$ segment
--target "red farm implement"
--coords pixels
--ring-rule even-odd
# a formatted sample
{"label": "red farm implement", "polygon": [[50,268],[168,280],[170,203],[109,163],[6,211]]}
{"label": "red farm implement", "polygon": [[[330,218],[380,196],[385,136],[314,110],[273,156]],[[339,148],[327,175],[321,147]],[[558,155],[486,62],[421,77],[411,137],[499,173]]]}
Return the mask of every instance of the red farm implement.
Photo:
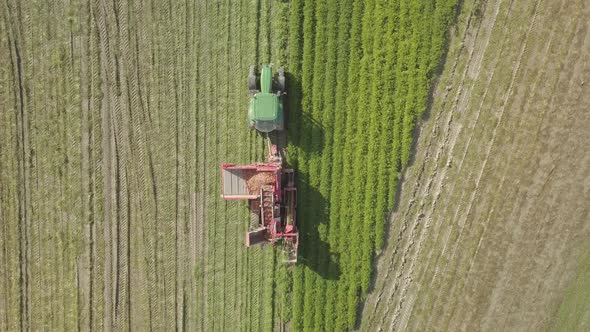
{"label": "red farm implement", "polygon": [[282,159],[277,152],[277,146],[271,145],[269,154],[265,162],[248,165],[237,165],[225,163],[221,165],[222,183],[222,192],[221,197],[226,200],[249,200],[249,206],[252,213],[258,219],[251,225],[246,237],[246,246],[268,243],[282,245],[287,253],[289,262],[293,263],[297,261],[297,250],[299,238],[296,223],[296,200],[297,192],[294,179],[294,170],[283,168]]}

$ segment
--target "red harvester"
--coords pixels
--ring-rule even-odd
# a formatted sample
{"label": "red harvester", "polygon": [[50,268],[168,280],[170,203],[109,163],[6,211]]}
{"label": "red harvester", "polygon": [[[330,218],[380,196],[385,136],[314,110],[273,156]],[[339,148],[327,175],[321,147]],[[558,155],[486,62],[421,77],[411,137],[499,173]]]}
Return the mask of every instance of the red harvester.
{"label": "red harvester", "polygon": [[276,244],[280,242],[286,250],[289,262],[293,263],[297,261],[297,250],[299,238],[296,223],[296,199],[297,191],[294,179],[294,170],[283,168],[282,159],[278,154],[276,145],[271,145],[269,154],[265,162],[248,165],[237,165],[225,163],[221,165],[222,181],[222,198],[226,200],[250,200],[250,211],[257,216],[257,220],[251,225],[246,237],[246,246],[267,243]]}

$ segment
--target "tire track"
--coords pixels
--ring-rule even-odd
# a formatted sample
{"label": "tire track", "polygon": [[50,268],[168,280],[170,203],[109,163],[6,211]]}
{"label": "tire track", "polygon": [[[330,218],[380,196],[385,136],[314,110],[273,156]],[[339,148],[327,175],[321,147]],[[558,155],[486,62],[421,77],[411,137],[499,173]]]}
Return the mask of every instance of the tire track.
{"label": "tire track", "polygon": [[[247,321],[247,312],[246,308],[248,304],[247,299],[248,301],[247,293],[248,287],[244,287],[249,284],[249,276],[247,272],[248,260],[247,253],[243,247],[242,242],[236,241],[235,249],[238,254],[239,252],[239,260],[236,260],[237,265],[237,269],[239,269],[239,280],[241,281],[235,284],[240,287],[239,292],[238,304],[239,306],[239,321],[243,322]],[[239,24],[237,33],[239,42],[239,54],[245,54],[243,46],[244,41],[242,32],[247,26],[244,22],[244,16],[248,13],[243,9],[249,6],[244,5],[244,1],[240,1],[239,6]],[[245,132],[240,140],[241,144],[240,143],[241,148],[238,154],[241,160],[246,160],[248,157],[249,149],[245,147],[243,142],[249,142],[249,132]],[[240,73],[245,73],[250,64],[248,59],[244,59],[247,57],[241,57],[240,62]],[[245,211],[239,215],[239,220],[247,220],[250,216],[249,211]],[[243,235],[246,227],[238,227],[238,233]],[[241,83],[236,91],[243,91]],[[246,325],[242,324],[240,329],[245,329]],[[238,98],[242,100],[246,98]]]}
{"label": "tire track", "polygon": [[[155,99],[156,85],[153,81],[158,78],[158,73],[154,68],[159,60],[156,56],[155,43],[153,36],[150,43],[142,32],[139,39],[142,44],[136,45],[138,56],[142,54],[138,51],[143,48],[151,50],[151,56],[138,71],[138,82],[146,81],[144,90],[140,84],[138,90],[142,106],[141,119],[145,126],[145,135],[146,145],[144,166],[148,174],[147,176],[145,210],[150,212],[148,219],[142,226],[142,231],[145,253],[144,258],[147,269],[147,276],[149,287],[147,291],[149,311],[149,317],[148,326],[152,329],[157,328],[162,315],[158,302],[159,296],[158,254],[159,250],[158,235],[160,212],[158,205],[158,189],[156,181],[156,171],[154,163],[154,144],[150,137],[156,133],[156,127],[153,123],[152,115],[152,105],[157,105]],[[151,6],[149,10],[141,6],[138,12],[147,12],[149,24],[143,24],[149,27],[150,35],[156,35],[157,23]],[[145,62],[138,61],[138,65]]]}
{"label": "tire track", "polygon": [[[237,290],[236,262],[237,244],[238,241],[232,237],[233,225],[236,223],[231,221],[240,220],[235,206],[229,206],[225,203],[225,216],[227,223],[230,227],[229,232],[226,225],[224,229],[224,269],[225,273],[224,280],[224,323],[223,328],[226,330],[236,330],[236,299],[238,295]],[[235,54],[235,39],[230,38],[231,35],[237,36],[233,30],[236,28],[236,13],[240,10],[237,8],[233,9],[226,0],[227,13],[226,18],[227,25],[226,39],[227,47],[225,57],[226,68],[224,74],[227,78],[225,95],[228,102],[224,112],[225,120],[224,151],[222,159],[230,158],[230,150],[228,146],[233,138],[228,134],[237,132],[234,123],[231,119],[230,109],[240,109],[236,92],[240,90],[233,86],[238,82],[232,82],[232,73],[236,72],[235,67],[240,64],[229,60],[240,56]],[[242,73],[238,68],[237,73]],[[229,249],[231,254],[226,254]]]}
{"label": "tire track", "polygon": [[[211,254],[211,245],[209,240],[211,231],[209,226],[214,225],[212,221],[210,208],[206,201],[209,197],[208,193],[209,183],[208,169],[210,161],[209,150],[210,143],[208,130],[210,121],[208,119],[211,106],[211,83],[212,79],[210,71],[204,70],[205,80],[202,85],[207,92],[203,99],[204,104],[201,110],[202,114],[203,134],[203,157],[202,174],[204,178],[202,179],[203,185],[203,231],[207,236],[203,238],[203,256],[204,258],[202,266],[204,270],[203,283],[203,297],[205,301],[203,305],[202,322],[202,330],[209,329],[210,314],[209,316],[210,292],[210,273],[211,271],[209,259]],[[204,59],[203,64],[211,64],[211,55],[212,50],[209,27],[212,23],[210,22],[211,16],[209,5],[205,3],[204,11],[205,13],[202,36],[204,40]]]}
{"label": "tire track", "polygon": [[[199,275],[201,285],[198,289],[197,296],[199,300],[199,309],[197,315],[197,321],[200,322],[200,330],[204,331],[207,319],[206,302],[208,295],[206,280],[207,255],[208,251],[207,241],[204,235],[207,234],[208,229],[206,221],[207,210],[206,201],[206,180],[207,155],[206,151],[207,137],[205,130],[206,119],[205,115],[206,111],[206,94],[202,94],[201,89],[197,89],[197,143],[198,147],[197,164],[197,181],[198,185],[197,194],[197,229],[196,227],[198,250],[197,254],[199,258],[198,266],[200,266]],[[206,4],[200,3],[197,6],[197,15],[199,24],[198,29],[197,49],[199,50],[197,68],[199,86],[203,87],[206,92],[209,79],[206,74],[204,65],[209,63],[209,57],[208,52],[209,48],[208,29],[208,16]]]}
{"label": "tire track", "polygon": [[[3,285],[1,300],[7,304],[0,311],[3,317],[2,325],[7,329],[18,330],[21,326],[21,298],[20,269],[21,263],[19,239],[19,226],[20,222],[18,207],[19,203],[18,190],[18,177],[13,175],[18,173],[18,157],[16,143],[18,137],[16,128],[17,120],[17,112],[0,112],[0,116],[3,125],[10,124],[11,130],[1,130],[2,140],[0,140],[0,153],[1,157],[0,162],[0,180],[0,196],[2,200],[0,206],[0,217],[2,226],[3,270],[5,277],[2,281]],[[2,65],[0,71],[2,80],[6,82],[14,81],[14,59],[12,47],[13,43],[11,24],[4,6],[2,12],[0,26],[7,32],[0,34],[2,44],[9,46],[0,50]],[[6,89],[0,90],[0,104],[6,107],[13,106],[16,110],[18,92],[15,84],[8,84]],[[15,151],[15,155],[3,153],[5,151]]]}
{"label": "tire track", "polygon": [[[218,7],[217,16],[222,22],[218,40],[222,42],[219,53],[220,63],[216,65],[217,83],[216,90],[219,95],[216,114],[217,133],[216,159],[216,163],[228,157],[228,141],[227,137],[228,131],[228,114],[230,102],[229,83],[229,58],[230,46],[230,7],[228,2],[224,1],[222,9]],[[226,330],[227,307],[226,302],[228,272],[227,267],[227,233],[228,207],[225,202],[221,202],[217,195],[220,191],[219,181],[220,175],[219,167],[215,167],[215,191],[213,196],[216,201],[221,203],[215,206],[220,215],[220,222],[215,224],[220,226],[215,238],[216,246],[216,251],[221,258],[216,259],[216,272],[221,272],[220,282],[221,286],[217,285],[216,297],[220,300],[219,308],[215,310],[224,313],[220,319],[220,330]],[[218,241],[219,236],[223,241]]]}
{"label": "tire track", "polygon": [[[40,167],[35,151],[40,151],[39,148],[42,142],[42,137],[47,134],[47,130],[39,130],[37,124],[42,123],[43,116],[38,113],[39,105],[38,96],[42,94],[45,90],[40,88],[39,80],[31,81],[30,78],[43,70],[32,60],[37,56],[39,51],[40,37],[39,26],[33,25],[29,19],[25,35],[33,34],[38,38],[32,38],[29,42],[29,57],[26,65],[30,73],[26,79],[32,82],[28,94],[30,97],[30,122],[31,130],[30,134],[31,156],[29,160],[29,167],[31,170],[31,214],[33,220],[42,219],[42,204],[40,204],[46,196],[43,193],[47,191],[44,184],[40,184],[41,174],[45,174],[45,172],[39,171]],[[45,310],[42,309],[43,299],[43,292],[46,278],[45,273],[39,262],[43,262],[43,243],[39,239],[42,233],[42,228],[38,222],[33,222],[31,234],[31,260],[33,263],[31,267],[32,282],[31,301],[32,305],[35,309],[30,313],[32,323],[29,329],[39,329],[41,322],[45,322]],[[28,6],[24,11],[27,18],[38,14]]]}
{"label": "tire track", "polygon": [[193,4],[194,8],[187,9],[188,20],[187,25],[187,29],[192,32],[187,38],[188,50],[188,54],[193,55],[195,61],[188,61],[189,65],[189,83],[186,93],[190,98],[189,108],[194,111],[193,118],[190,119],[191,123],[190,139],[191,143],[190,148],[194,153],[190,159],[189,175],[189,180],[191,184],[188,191],[190,201],[189,208],[188,240],[187,249],[188,260],[186,273],[189,275],[187,288],[189,293],[185,302],[185,309],[186,313],[184,329],[189,330],[197,330],[198,290],[198,276],[194,272],[198,263],[198,247],[201,242],[197,240],[199,235],[197,194],[199,190],[198,179],[198,163],[199,156],[198,133],[198,97],[197,88],[199,80],[198,66],[199,58],[199,51],[198,44],[199,34],[197,28],[198,14],[197,4]]}
{"label": "tire track", "polygon": [[94,170],[93,141],[94,143],[92,115],[92,73],[91,34],[92,28],[90,19],[91,15],[90,4],[81,5],[80,11],[88,16],[86,22],[79,24],[82,31],[82,42],[80,48],[81,57],[80,72],[80,91],[81,99],[79,103],[81,108],[81,150],[82,190],[81,194],[82,200],[82,221],[84,225],[84,237],[85,247],[83,260],[85,261],[79,272],[80,282],[77,289],[85,293],[79,300],[78,307],[78,330],[85,328],[91,331],[94,312],[94,303],[93,290],[94,286],[95,242],[95,224],[94,199],[95,195]]}
{"label": "tire track", "polygon": [[164,329],[171,326],[176,327],[176,299],[175,295],[176,283],[175,267],[176,263],[176,228],[175,221],[176,213],[175,208],[176,204],[175,179],[176,181],[177,138],[176,117],[178,112],[177,108],[176,83],[176,71],[177,65],[175,60],[176,38],[175,23],[177,19],[170,3],[160,2],[159,11],[161,21],[170,23],[163,25],[161,31],[163,49],[162,53],[161,74],[162,90],[168,98],[164,98],[161,102],[161,107],[163,112],[158,120],[160,133],[167,142],[173,142],[174,146],[160,146],[160,156],[167,159],[161,162],[161,174],[163,182],[161,208],[163,218],[161,235],[162,243],[161,253],[162,261],[160,273],[163,279],[162,300],[164,317],[161,323]]}
{"label": "tire track", "polygon": [[182,247],[186,241],[183,230],[183,221],[185,206],[184,188],[185,162],[187,158],[185,144],[183,138],[186,128],[184,124],[189,122],[184,119],[186,113],[180,111],[187,109],[185,104],[186,98],[184,94],[186,73],[181,69],[186,69],[186,64],[184,58],[187,52],[186,47],[186,34],[189,32],[185,29],[186,25],[186,15],[187,9],[182,5],[177,3],[172,6],[170,15],[177,18],[174,22],[180,23],[173,27],[174,41],[174,48],[180,49],[181,45],[185,47],[185,51],[181,56],[175,52],[174,61],[174,92],[175,101],[174,105],[175,145],[175,161],[174,166],[175,172],[174,187],[175,185],[174,196],[175,196],[173,220],[174,220],[174,269],[174,313],[173,317],[175,330],[181,330],[183,321],[183,289],[184,277],[183,264],[184,260]]}
{"label": "tire track", "polygon": [[196,147],[192,145],[194,136],[193,128],[194,120],[194,101],[191,92],[196,88],[192,86],[194,70],[187,58],[196,52],[192,49],[191,41],[193,36],[192,21],[191,15],[195,10],[187,3],[183,6],[179,6],[177,10],[183,17],[181,28],[183,32],[180,39],[185,53],[178,57],[182,68],[180,84],[179,109],[185,109],[189,112],[180,112],[181,116],[178,121],[180,144],[179,169],[177,179],[178,194],[177,207],[177,231],[179,239],[177,243],[177,290],[176,294],[177,310],[176,320],[179,330],[188,330],[190,316],[188,298],[192,296],[192,281],[190,270],[192,259],[191,245],[193,242],[191,238],[191,227],[193,223],[193,187],[195,170],[192,168]]}
{"label": "tire track", "polygon": [[[104,305],[103,327],[108,329],[112,328],[112,300],[111,293],[112,265],[111,252],[110,248],[112,243],[110,230],[112,221],[112,198],[112,170],[112,153],[111,148],[113,135],[111,126],[110,113],[108,110],[109,105],[108,90],[108,77],[106,82],[101,85],[102,99],[101,103],[102,135],[102,149],[104,168],[103,184],[105,195],[105,204],[103,233],[105,243],[104,266],[103,293]],[[99,12],[101,4],[99,0],[93,1],[93,14],[97,27],[97,40],[103,48],[106,42],[106,25],[103,15]],[[107,60],[105,50],[101,54],[100,64]],[[102,80],[105,74],[102,65],[99,79]]]}
{"label": "tire track", "polygon": [[[130,119],[128,130],[131,134],[131,157],[134,161],[131,168],[132,186],[132,192],[136,192],[136,196],[131,202],[131,211],[137,211],[137,217],[130,219],[130,222],[135,220],[137,225],[130,224],[129,239],[132,233],[141,235],[136,237],[135,246],[128,242],[128,273],[131,273],[131,252],[145,253],[142,255],[146,266],[145,276],[139,273],[128,276],[128,289],[129,294],[127,306],[128,312],[128,328],[143,326],[152,326],[152,307],[150,303],[151,293],[155,286],[153,280],[154,266],[150,257],[154,257],[154,249],[150,239],[145,233],[148,228],[145,220],[152,220],[156,217],[150,214],[154,209],[149,196],[149,187],[145,184],[148,171],[146,160],[146,147],[145,143],[147,139],[143,128],[146,119],[141,119],[145,109],[141,103],[142,94],[140,86],[139,47],[140,38],[137,31],[132,35],[128,27],[127,15],[120,15],[121,50],[124,55],[122,59],[124,71],[122,77],[126,78],[127,103]],[[118,13],[133,12],[129,2],[119,2]],[[142,312],[147,318],[147,322],[140,320],[134,323],[132,312]],[[132,279],[134,284],[140,286],[132,289],[131,285]],[[137,308],[132,311],[131,303],[136,304]],[[139,270],[140,265],[135,265],[135,269]],[[129,60],[134,59],[135,65]],[[131,297],[136,298],[131,302]]]}
{"label": "tire track", "polygon": [[[27,330],[30,326],[29,282],[28,267],[28,254],[29,243],[28,234],[29,220],[27,199],[29,186],[26,165],[25,167],[28,145],[28,134],[27,115],[25,111],[25,86],[22,60],[24,53],[19,42],[21,39],[21,28],[20,15],[16,15],[13,11],[16,4],[9,4],[7,0],[4,13],[4,21],[8,27],[8,40],[13,84],[16,88],[14,92],[14,104],[16,113],[14,125],[16,129],[16,136],[17,184],[17,188],[18,224],[17,229],[19,241],[18,258],[19,256],[19,274],[18,278],[19,292],[19,325],[21,330]],[[20,21],[14,22],[15,17]]]}
{"label": "tire track", "polygon": [[112,104],[112,117],[109,116],[113,135],[114,159],[115,174],[111,179],[114,183],[114,189],[112,197],[114,197],[114,207],[111,207],[109,214],[114,211],[115,226],[111,225],[105,232],[111,233],[110,237],[111,255],[115,259],[110,272],[110,276],[114,286],[112,290],[110,283],[106,281],[105,292],[112,293],[105,296],[110,306],[111,315],[105,315],[106,326],[116,326],[122,330],[126,324],[127,308],[121,308],[121,300],[128,304],[128,263],[127,259],[128,223],[128,215],[121,209],[128,209],[127,172],[127,158],[128,142],[124,139],[128,136],[124,127],[124,116],[118,96],[120,92],[117,85],[119,81],[118,60],[112,58],[110,36],[115,32],[109,32],[113,29],[107,25],[106,21],[119,21],[113,17],[116,13],[111,12],[104,0],[96,0],[96,4],[101,12],[97,14],[97,21],[99,25],[99,35],[104,56],[103,61],[106,61],[104,73],[107,79],[107,94]]}
{"label": "tire track", "polygon": [[91,266],[92,276],[91,290],[92,296],[91,306],[92,314],[90,321],[91,329],[100,329],[105,327],[103,319],[105,308],[104,294],[102,290],[105,274],[105,239],[104,235],[106,218],[105,211],[105,193],[106,176],[102,159],[105,154],[103,147],[107,145],[104,133],[107,129],[102,125],[107,122],[103,115],[102,103],[104,96],[103,91],[104,87],[101,83],[101,56],[99,50],[100,41],[94,5],[89,3],[90,46],[91,68],[92,73],[90,90],[91,96],[91,120],[93,124],[92,129],[92,149],[94,160],[93,182],[95,187],[95,197],[92,208],[96,216],[92,231],[92,251],[93,261]]}
{"label": "tire track", "polygon": [[[220,317],[216,316],[218,303],[217,283],[219,278],[217,268],[219,250],[217,247],[217,238],[219,217],[218,202],[216,198],[217,192],[215,173],[217,168],[216,162],[219,157],[219,143],[220,139],[219,120],[219,114],[218,85],[220,80],[219,73],[219,57],[217,52],[220,47],[214,42],[210,50],[212,54],[210,80],[213,83],[209,85],[209,100],[207,110],[208,120],[207,125],[211,126],[211,130],[208,134],[214,137],[208,148],[213,156],[210,158],[207,172],[208,188],[207,199],[210,200],[211,211],[208,215],[209,220],[207,221],[211,226],[208,233],[209,250],[208,255],[213,259],[207,267],[211,272],[211,292],[208,298],[207,305],[212,306],[209,312],[210,318],[211,330],[215,330]],[[219,5],[216,3],[210,14],[213,18],[214,26],[219,27]],[[215,40],[219,40],[218,31],[213,32]]]}
{"label": "tire track", "polygon": [[[131,117],[134,124],[132,129],[134,146],[132,150],[134,160],[137,160],[135,185],[138,191],[137,206],[138,214],[142,221],[137,227],[137,233],[141,235],[137,241],[138,245],[135,250],[144,254],[136,259],[143,262],[144,271],[145,275],[137,274],[138,284],[146,290],[136,295],[143,298],[133,301],[141,305],[141,310],[146,310],[147,322],[143,322],[147,328],[152,329],[155,321],[160,319],[159,306],[155,304],[157,297],[157,277],[156,264],[157,242],[156,225],[158,217],[156,181],[152,153],[149,147],[153,145],[148,134],[154,131],[149,120],[149,110],[150,104],[146,96],[149,92],[149,84],[143,83],[148,75],[144,72],[146,65],[140,65],[142,62],[140,50],[154,48],[148,42],[144,34],[136,30],[132,36],[129,31],[126,37],[133,45],[125,44],[128,53],[134,53],[135,65],[127,61],[127,67],[129,72],[131,96],[130,101]],[[146,13],[150,17],[152,13],[140,4],[129,12]],[[140,18],[135,18],[135,24],[144,25]],[[126,57],[128,61],[130,55]]]}
{"label": "tire track", "polygon": [[131,267],[130,263],[131,249],[132,196],[133,188],[129,183],[134,180],[134,169],[131,163],[127,163],[128,158],[133,159],[130,140],[129,129],[134,130],[131,123],[132,119],[129,119],[129,100],[130,94],[128,90],[129,86],[126,62],[129,57],[129,47],[127,38],[125,38],[128,29],[125,12],[127,8],[124,8],[125,1],[119,1],[115,10],[114,16],[117,23],[116,37],[117,45],[117,53],[124,53],[122,59],[117,61],[119,91],[122,98],[120,119],[122,144],[122,162],[124,170],[123,177],[119,182],[123,183],[120,207],[121,205],[122,224],[120,220],[118,233],[119,239],[119,247],[117,251],[121,262],[118,268],[121,288],[120,295],[116,300],[120,309],[117,315],[118,319],[117,326],[119,330],[131,330]]}

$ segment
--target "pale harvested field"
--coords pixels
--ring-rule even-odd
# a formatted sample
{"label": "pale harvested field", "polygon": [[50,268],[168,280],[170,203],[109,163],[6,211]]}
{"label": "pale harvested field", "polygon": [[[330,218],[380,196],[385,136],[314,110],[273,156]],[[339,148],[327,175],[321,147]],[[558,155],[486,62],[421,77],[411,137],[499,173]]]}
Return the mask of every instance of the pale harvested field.
{"label": "pale harvested field", "polygon": [[[435,91],[432,108],[420,131],[415,159],[405,174],[399,205],[392,216],[387,245],[379,257],[374,288],[363,308],[360,330],[531,330],[538,331],[552,328],[567,287],[575,278],[576,271],[590,240],[590,88],[588,80],[590,76],[590,8],[585,1],[511,0],[468,1],[463,4],[457,27],[452,32],[451,45],[442,76]],[[581,301],[581,313],[590,311],[590,303]]]}

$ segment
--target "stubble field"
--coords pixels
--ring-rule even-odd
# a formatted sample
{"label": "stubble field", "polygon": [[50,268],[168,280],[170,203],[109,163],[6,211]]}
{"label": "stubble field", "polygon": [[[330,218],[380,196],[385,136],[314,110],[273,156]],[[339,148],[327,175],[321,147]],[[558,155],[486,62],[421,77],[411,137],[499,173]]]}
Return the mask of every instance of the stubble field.
{"label": "stubble field", "polygon": [[3,7],[1,26],[1,160],[0,165],[2,237],[2,285],[0,330],[89,330],[166,330],[170,329],[203,330],[271,329],[277,309],[273,307],[274,254],[272,248],[255,248],[246,252],[243,241],[249,215],[244,205],[226,204],[219,199],[219,162],[249,162],[261,159],[264,152],[262,139],[245,129],[246,92],[243,77],[250,64],[280,58],[284,35],[276,17],[283,15],[287,4],[210,2],[206,3],[77,1],[54,3],[8,1]]}

